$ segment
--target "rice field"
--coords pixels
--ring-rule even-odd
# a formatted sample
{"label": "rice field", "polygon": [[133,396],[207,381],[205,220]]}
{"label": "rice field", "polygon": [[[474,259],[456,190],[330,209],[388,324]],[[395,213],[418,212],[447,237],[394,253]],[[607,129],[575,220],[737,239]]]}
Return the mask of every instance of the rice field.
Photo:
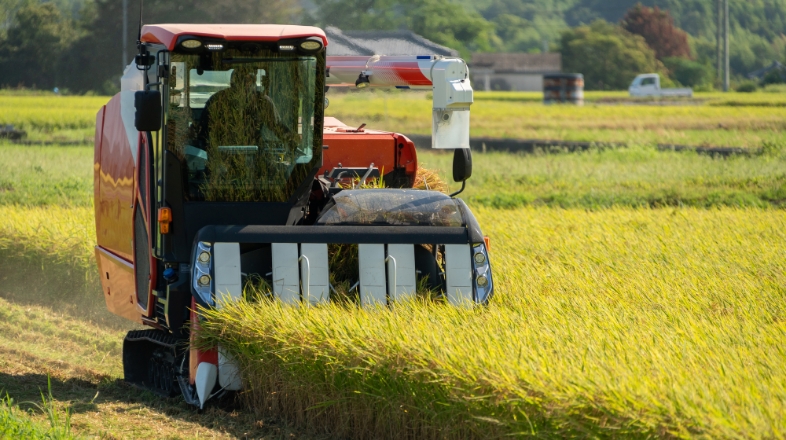
{"label": "rice field", "polygon": [[[712,94],[692,105],[628,105],[614,101],[605,103],[599,97],[582,107],[557,105],[548,107],[533,98],[541,95],[522,93],[476,92],[476,101],[471,110],[471,137],[512,138],[625,143],[631,145],[674,144],[696,146],[725,146],[757,149],[764,144],[785,144],[784,127],[786,119],[786,94],[730,94],[722,101],[717,94]],[[380,92],[375,94],[353,92],[342,94],[328,94],[331,103],[325,114],[336,117],[349,125],[358,126],[363,123],[379,128],[410,134],[429,134],[431,130],[431,102],[429,94],[405,92],[390,93]]]}
{"label": "rice field", "polygon": [[[586,92],[586,106],[543,106],[541,92],[476,92],[472,113],[471,136],[480,137],[512,138],[625,143],[632,145],[676,144],[694,146],[729,146],[755,149],[770,144],[785,145],[786,93],[696,93],[694,100],[630,100],[625,92]],[[108,101],[110,97],[0,94],[0,124],[10,124],[27,131],[29,140],[93,141],[96,110]],[[429,134],[431,129],[431,94],[419,92],[357,92],[343,93],[332,91],[327,94],[331,102],[325,113],[351,125],[366,123],[373,127],[409,134]]]}
{"label": "rice field", "polygon": [[[625,148],[573,154],[517,155],[475,152],[473,174],[462,197],[469,202],[490,240],[496,296],[488,308],[453,308],[433,303],[405,303],[389,309],[360,309],[341,304],[307,308],[243,302],[208,313],[201,342],[218,342],[241,362],[247,389],[241,400],[256,420],[280,419],[317,436],[351,438],[494,438],[504,436],[630,438],[786,438],[786,242],[786,153],[781,133],[783,101],[777,94],[710,96],[698,106],[635,106],[601,103],[578,108],[541,106],[530,97],[507,94],[504,99],[492,93],[476,95],[472,127],[507,134],[499,121],[507,118],[514,130],[532,130],[541,139],[565,117],[578,123],[563,135],[589,136],[603,132],[642,140]],[[97,281],[93,259],[92,147],[28,147],[0,144],[0,270],[6,278],[27,265],[43,284],[86,290],[85,296],[101,294],[84,287]],[[430,103],[424,96],[391,94],[381,103],[349,94],[331,98],[329,112],[349,123],[362,112],[377,119],[368,123],[378,129],[387,124],[416,128],[430,120]],[[683,127],[694,123],[697,145],[715,138],[766,150],[757,155],[722,158],[657,150],[647,139],[692,131]],[[420,162],[448,177],[453,156],[421,151]],[[116,431],[120,413],[108,412],[79,427],[80,434],[96,434],[105,416]],[[44,313],[20,327],[55,329]],[[19,292],[11,297],[0,291],[12,310],[28,303]],[[42,138],[60,133],[54,122],[36,129]],[[24,352],[24,341],[0,332],[14,350]],[[717,135],[711,124],[721,120],[738,125]],[[0,421],[19,414],[7,404],[0,411]],[[651,121],[657,119],[674,127],[660,133]],[[236,436],[255,428],[232,425]],[[426,115],[406,116],[401,105]],[[624,126],[639,119],[641,127],[631,131]],[[107,375],[118,377],[118,358]],[[102,99],[89,110],[91,124]],[[0,96],[0,109],[4,108],[10,96]],[[523,112],[524,117],[505,116],[508,111]],[[13,422],[27,430],[23,418]]]}
{"label": "rice field", "polygon": [[434,304],[398,304],[391,310],[361,310],[336,306],[299,308],[270,304],[239,303],[208,313],[201,335],[207,342],[218,343],[239,359],[251,390],[246,401],[261,414],[277,414],[321,432],[325,431],[344,438],[496,438],[510,435],[549,438],[579,437],[782,438],[786,435],[786,352],[783,347],[786,342],[786,214],[779,210],[737,209],[611,209],[600,211],[524,208],[513,210],[476,209],[476,214],[492,240],[492,259],[497,295],[488,308],[463,309]]}
{"label": "rice field", "polygon": [[92,141],[94,135],[96,114],[99,108],[108,102],[109,98],[101,96],[58,96],[54,95],[46,96],[0,96],[0,125],[13,125],[17,129],[27,131],[29,140],[47,140]]}

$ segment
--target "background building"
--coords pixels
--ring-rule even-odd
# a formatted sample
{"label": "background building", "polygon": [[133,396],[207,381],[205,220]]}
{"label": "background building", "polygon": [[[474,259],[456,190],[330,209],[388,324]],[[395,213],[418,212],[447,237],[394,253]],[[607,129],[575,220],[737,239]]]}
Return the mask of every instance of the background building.
{"label": "background building", "polygon": [[542,53],[538,54],[520,53],[474,53],[469,64],[474,90],[543,91],[543,74],[561,73],[562,63],[560,53]]}
{"label": "background building", "polygon": [[335,27],[329,26],[325,30],[329,41],[327,52],[327,56],[361,56],[384,55],[392,56],[403,55],[431,55],[458,56],[458,52],[454,50],[438,44],[407,30],[381,31],[343,31]]}

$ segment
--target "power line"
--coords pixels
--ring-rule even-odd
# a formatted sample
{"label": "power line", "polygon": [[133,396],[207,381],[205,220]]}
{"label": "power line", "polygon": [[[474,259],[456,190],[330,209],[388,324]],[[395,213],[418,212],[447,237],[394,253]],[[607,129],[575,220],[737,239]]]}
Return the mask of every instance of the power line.
{"label": "power line", "polygon": [[728,0],[723,0],[724,14],[724,71],[723,86],[724,92],[728,92],[729,88],[729,20],[729,9]]}
{"label": "power line", "polygon": [[125,69],[128,58],[127,57],[128,35],[128,0],[123,0],[122,4],[123,10],[122,36],[122,54],[121,52],[122,60],[122,69]]}

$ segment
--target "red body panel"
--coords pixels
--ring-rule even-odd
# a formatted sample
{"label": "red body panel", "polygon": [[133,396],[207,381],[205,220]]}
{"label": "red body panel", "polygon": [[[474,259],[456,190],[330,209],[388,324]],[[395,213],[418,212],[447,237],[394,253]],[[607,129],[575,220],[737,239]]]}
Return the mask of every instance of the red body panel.
{"label": "red body panel", "polygon": [[164,44],[168,50],[173,50],[178,38],[183,35],[207,37],[229,41],[278,41],[284,39],[315,37],[321,38],[325,47],[329,43],[323,30],[315,27],[291,25],[259,24],[235,24],[229,25],[207,24],[156,24],[158,25],[143,25],[141,42]]}
{"label": "red body panel", "polygon": [[[432,82],[424,73],[417,61],[412,61],[398,59],[386,61],[373,61],[373,77],[370,85],[380,85],[384,87],[390,87],[394,85],[404,85],[416,87],[432,87]],[[362,56],[329,56],[326,60],[331,76],[329,80],[331,86],[355,87],[354,81],[358,74],[369,69],[368,64],[374,57]]]}

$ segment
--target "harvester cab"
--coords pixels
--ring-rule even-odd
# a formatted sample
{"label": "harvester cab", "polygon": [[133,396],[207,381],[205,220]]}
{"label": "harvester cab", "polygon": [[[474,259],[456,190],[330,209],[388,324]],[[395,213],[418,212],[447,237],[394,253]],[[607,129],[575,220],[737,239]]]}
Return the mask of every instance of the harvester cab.
{"label": "harvester cab", "polygon": [[[469,147],[469,109],[473,97],[464,60],[431,56],[391,57],[326,57],[327,38],[319,28],[281,25],[145,25],[141,31],[139,54],[121,77],[121,91],[97,113],[94,178],[97,243],[95,251],[108,310],[150,328],[130,332],[124,342],[123,357],[125,380],[169,396],[181,392],[188,402],[201,407],[214,394],[243,386],[231,357],[220,349],[198,350],[187,343],[199,326],[198,307],[220,307],[254,290],[286,303],[318,304],[338,298],[374,306],[425,294],[459,306],[488,303],[493,291],[488,245],[473,214],[462,200],[436,191],[413,189],[419,168],[414,144],[405,135],[349,126],[324,115],[327,87],[390,87],[427,89],[433,91],[432,148],[454,150],[454,179],[463,183],[472,174]],[[359,189],[373,178],[376,189]]]}

